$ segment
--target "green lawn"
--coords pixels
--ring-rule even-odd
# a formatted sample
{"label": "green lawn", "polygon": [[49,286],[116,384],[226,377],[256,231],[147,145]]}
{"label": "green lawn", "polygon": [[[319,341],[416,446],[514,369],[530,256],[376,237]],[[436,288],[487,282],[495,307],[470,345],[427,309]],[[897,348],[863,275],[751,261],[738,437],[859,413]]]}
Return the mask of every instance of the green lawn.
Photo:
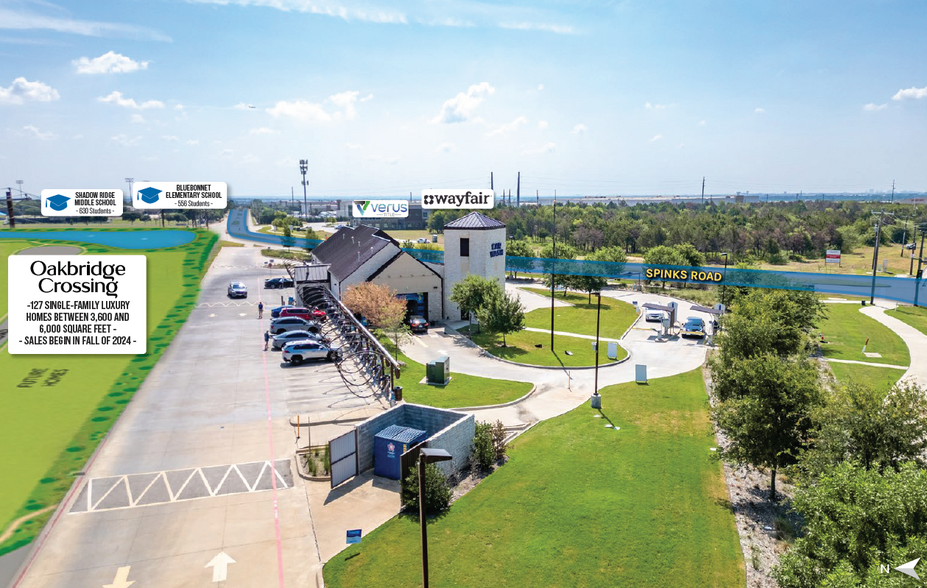
{"label": "green lawn", "polygon": [[7,315],[8,291],[7,258],[22,249],[35,246],[38,244],[25,241],[10,241],[5,239],[0,241],[0,273],[0,319]]}
{"label": "green lawn", "polygon": [[[671,378],[651,380],[647,387],[631,383],[603,389],[603,419],[586,405],[534,427],[509,446],[510,461],[451,506],[450,511],[428,523],[430,582],[435,588],[499,587],[592,588],[734,587],[745,585],[744,564],[720,464],[709,449],[715,444],[708,415],[709,408],[700,369]],[[413,516],[397,516],[330,560],[324,568],[325,584],[331,588],[407,588],[421,585],[419,523]],[[620,431],[603,426],[610,420]]]}
{"label": "green lawn", "polygon": [[[570,307],[555,307],[555,330],[594,336],[596,332],[597,298],[593,297],[590,305],[586,295],[567,294],[567,301],[575,305]],[[637,317],[637,313],[631,304],[611,298],[603,297],[601,307],[600,336],[615,339],[620,338]],[[526,327],[550,329],[550,308],[540,308],[526,314]],[[549,292],[531,288],[524,289],[534,293],[544,292],[549,298]],[[561,295],[557,294],[556,299],[561,300]]]}
{"label": "green lawn", "polygon": [[[403,387],[403,398],[410,402],[444,408],[452,408],[489,405],[507,403],[523,396],[529,392],[533,385],[529,383],[485,378],[451,372],[452,381],[445,387],[438,387],[419,383],[425,376],[425,366],[412,360],[400,352],[398,359],[406,364],[397,383]],[[394,353],[394,346],[390,343],[385,343],[390,351]]]}
{"label": "green lawn", "polygon": [[[906,366],[910,364],[909,351],[902,339],[887,327],[860,312],[861,307],[854,304],[826,304],[828,318],[821,323],[820,332],[824,334],[825,342],[822,346],[824,357],[872,362]],[[863,355],[862,350],[867,337],[870,341],[865,351],[882,354],[880,358],[870,358]]]}
{"label": "green lawn", "polygon": [[[592,346],[593,340],[560,335],[555,335],[555,352],[550,351],[550,333],[523,330],[517,333],[505,336],[506,347],[502,347],[503,338],[500,334],[494,336],[483,333],[479,333],[473,336],[473,342],[497,357],[520,363],[543,366],[553,366],[576,367],[595,365],[595,354]],[[619,343],[617,359],[608,359],[607,354],[607,343],[602,342],[599,357],[600,365],[624,359],[629,354]],[[459,332],[467,334],[467,326]],[[570,351],[573,355],[567,355],[565,351]]]}
{"label": "green lawn", "polygon": [[907,306],[900,306],[895,309],[885,311],[886,314],[904,322],[927,335],[927,308]]}
{"label": "green lawn", "polygon": [[847,364],[830,362],[829,365],[837,381],[841,383],[855,382],[865,384],[877,389],[889,389],[904,375],[905,371],[900,369],[886,368],[854,364]]}
{"label": "green lawn", "polygon": [[[0,452],[0,470],[8,474],[0,477],[0,533],[11,521],[60,501],[74,480],[72,473],[80,471],[96,446],[121,413],[193,308],[209,254],[218,237],[211,232],[197,231],[197,238],[189,245],[156,251],[121,250],[76,242],[89,254],[145,254],[148,260],[147,303],[148,347],[145,355],[11,355],[6,348],[0,351],[0,413],[6,417],[0,431],[0,446],[11,450]],[[47,513],[20,527],[12,537],[0,545],[0,555],[28,543],[38,534],[51,512]],[[67,371],[53,387],[44,385],[52,368]],[[31,387],[20,387],[32,370],[46,370]],[[6,281],[7,264],[3,262],[0,273]],[[42,244],[66,244],[48,240]]]}

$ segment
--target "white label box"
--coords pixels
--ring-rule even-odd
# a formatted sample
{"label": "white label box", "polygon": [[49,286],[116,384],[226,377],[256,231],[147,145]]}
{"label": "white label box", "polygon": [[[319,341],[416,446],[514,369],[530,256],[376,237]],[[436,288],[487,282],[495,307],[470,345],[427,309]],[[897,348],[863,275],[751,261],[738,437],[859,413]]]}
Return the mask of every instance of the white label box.
{"label": "white label box", "polygon": [[450,190],[426,189],[422,192],[422,209],[492,209],[494,205],[494,190]]}
{"label": "white label box", "polygon": [[137,182],[133,185],[132,206],[139,209],[223,209],[227,206],[228,194],[227,184],[223,182]]}
{"label": "white label box", "polygon": [[12,255],[8,257],[9,280],[9,353],[14,354],[144,354],[147,348],[146,256],[142,255]]}
{"label": "white label box", "polygon": [[122,189],[43,189],[41,193],[41,212],[43,216],[56,217],[99,216],[122,216],[124,207]]}

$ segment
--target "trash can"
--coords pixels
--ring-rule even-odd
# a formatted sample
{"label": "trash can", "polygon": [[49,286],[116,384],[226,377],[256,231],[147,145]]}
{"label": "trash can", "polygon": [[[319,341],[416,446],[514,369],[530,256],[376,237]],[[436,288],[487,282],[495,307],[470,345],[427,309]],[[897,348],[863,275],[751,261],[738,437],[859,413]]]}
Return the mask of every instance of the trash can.
{"label": "trash can", "polygon": [[374,436],[374,474],[391,479],[399,480],[401,476],[401,455],[411,447],[423,441],[428,437],[426,431],[396,425],[392,425],[382,430]]}

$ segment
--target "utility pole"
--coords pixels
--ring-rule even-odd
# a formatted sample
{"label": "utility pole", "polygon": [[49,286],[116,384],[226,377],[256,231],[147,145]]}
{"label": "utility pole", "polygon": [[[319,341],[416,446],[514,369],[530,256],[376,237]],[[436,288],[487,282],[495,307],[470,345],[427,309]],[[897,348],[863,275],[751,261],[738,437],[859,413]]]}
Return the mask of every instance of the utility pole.
{"label": "utility pole", "polygon": [[703,177],[701,191],[701,201],[703,205],[704,203],[705,183],[706,180],[704,176]]}
{"label": "utility pole", "polygon": [[556,275],[553,270],[556,269],[556,231],[557,227],[556,220],[556,189],[555,191],[553,206],[553,226],[552,237],[553,241],[552,246],[552,257],[551,290],[551,326],[550,341],[551,351],[554,352],[554,322],[555,318],[554,303],[554,291],[555,277]]}
{"label": "utility pole", "polygon": [[893,179],[891,194],[891,202],[889,203],[893,204],[894,200],[895,184],[895,180]]}
{"label": "utility pole", "polygon": [[306,175],[308,168],[308,160],[301,159],[299,162],[299,166],[302,177],[302,184],[304,192],[304,206],[303,213],[306,215],[305,218],[308,219],[309,213],[307,201],[307,186]]}
{"label": "utility pole", "polygon": [[490,177],[490,181],[491,185],[489,189],[494,190],[494,185],[493,172],[491,172]]}
{"label": "utility pole", "polygon": [[[876,234],[873,261],[873,268],[870,304],[874,304],[874,296],[876,281],[876,275],[878,267],[878,258],[881,236],[881,228],[883,216],[886,214],[883,208],[879,213],[879,218],[875,228]],[[891,212],[889,215],[893,216]]]}
{"label": "utility pole", "polygon": [[15,228],[15,224],[13,208],[12,189],[8,187],[6,194],[6,198],[7,210],[10,230],[11,229]]}
{"label": "utility pole", "polygon": [[921,239],[920,252],[918,256],[918,268],[916,276],[914,306],[918,306],[918,298],[921,275],[921,266],[923,259],[923,250],[925,233],[927,233],[927,224],[923,224],[920,226],[921,234]]}
{"label": "utility pole", "polygon": [[520,172],[518,172],[517,184],[516,203],[516,207],[520,207]]}

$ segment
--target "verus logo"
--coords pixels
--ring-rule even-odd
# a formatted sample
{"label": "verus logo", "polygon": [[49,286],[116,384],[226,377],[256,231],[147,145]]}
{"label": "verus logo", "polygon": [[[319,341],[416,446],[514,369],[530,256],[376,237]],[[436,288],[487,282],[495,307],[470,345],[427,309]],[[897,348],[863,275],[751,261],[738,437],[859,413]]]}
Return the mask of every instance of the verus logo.
{"label": "verus logo", "polygon": [[355,218],[403,218],[408,217],[408,202],[404,200],[359,200],[353,202],[352,215]]}
{"label": "verus logo", "polygon": [[422,205],[424,209],[492,209],[494,205],[494,192],[490,190],[426,190],[422,191]]}

